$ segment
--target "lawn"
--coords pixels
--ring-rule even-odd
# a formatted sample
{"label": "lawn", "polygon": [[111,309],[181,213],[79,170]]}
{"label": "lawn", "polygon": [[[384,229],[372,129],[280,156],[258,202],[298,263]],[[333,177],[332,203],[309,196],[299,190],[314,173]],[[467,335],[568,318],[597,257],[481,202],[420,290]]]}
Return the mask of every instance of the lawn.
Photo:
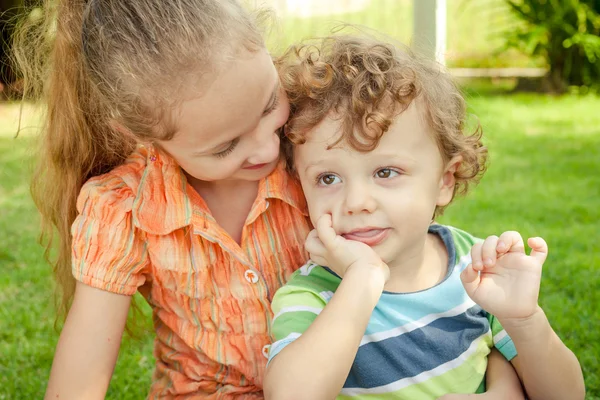
{"label": "lawn", "polygon": [[[471,110],[478,115],[483,126],[491,154],[489,170],[479,186],[465,199],[461,199],[448,209],[442,220],[482,236],[516,228],[525,235],[542,235],[550,245],[550,256],[545,267],[540,301],[556,331],[579,358],[584,368],[589,399],[600,399],[600,290],[600,246],[598,238],[600,214],[600,98],[592,97],[491,94],[472,90],[467,93]],[[15,140],[17,105],[0,104],[0,399],[37,399],[43,396],[58,335],[53,326],[52,285],[50,268],[43,261],[42,250],[37,243],[38,218],[28,192],[28,180],[37,119],[27,108],[25,115],[25,131]],[[141,339],[125,338],[107,399],[143,399],[149,386],[153,363],[151,334],[142,334]]]}

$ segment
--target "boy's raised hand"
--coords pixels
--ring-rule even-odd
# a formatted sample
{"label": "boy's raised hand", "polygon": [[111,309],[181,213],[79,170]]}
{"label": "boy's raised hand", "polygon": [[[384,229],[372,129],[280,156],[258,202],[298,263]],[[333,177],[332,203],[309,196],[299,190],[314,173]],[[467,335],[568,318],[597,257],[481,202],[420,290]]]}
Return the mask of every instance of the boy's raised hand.
{"label": "boy's raised hand", "polygon": [[461,273],[461,279],[468,294],[475,302],[488,312],[494,315],[502,322],[503,319],[516,319],[527,318],[534,314],[537,309],[542,267],[548,253],[547,243],[541,238],[528,238],[528,244],[532,249],[530,255],[526,254],[522,237],[518,232],[508,231],[499,236],[490,236],[482,243],[475,244],[471,250],[472,263]]}
{"label": "boy's raised hand", "polygon": [[371,247],[361,242],[346,239],[339,235],[337,235],[332,226],[332,217],[328,214],[324,214],[318,220],[316,226],[309,234],[305,243],[305,249],[310,255],[311,260],[320,265],[326,266],[343,278],[347,271],[351,268],[356,267],[365,268],[372,267],[383,272],[386,282],[389,278],[389,268]]}

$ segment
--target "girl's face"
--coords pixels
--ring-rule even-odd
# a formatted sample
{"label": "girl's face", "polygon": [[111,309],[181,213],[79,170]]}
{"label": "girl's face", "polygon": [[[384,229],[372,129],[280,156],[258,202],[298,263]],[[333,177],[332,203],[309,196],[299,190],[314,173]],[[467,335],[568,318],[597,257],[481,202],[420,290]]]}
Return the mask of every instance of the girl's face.
{"label": "girl's face", "polygon": [[178,129],[171,140],[157,142],[160,146],[174,158],[185,172],[193,178],[206,182],[245,180],[250,181],[261,180],[274,170],[279,158],[279,142],[278,129],[286,123],[289,113],[289,104],[285,93],[280,87],[278,75],[271,58],[265,49],[252,53],[247,53],[225,64],[221,70],[203,80],[202,92],[199,97],[182,103],[175,111],[175,123]]}

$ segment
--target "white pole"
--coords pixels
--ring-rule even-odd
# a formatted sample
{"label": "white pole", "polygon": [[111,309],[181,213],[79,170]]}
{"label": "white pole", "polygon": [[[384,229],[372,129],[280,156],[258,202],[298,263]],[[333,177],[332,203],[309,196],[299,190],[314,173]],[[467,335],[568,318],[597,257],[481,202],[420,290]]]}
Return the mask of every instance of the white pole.
{"label": "white pole", "polygon": [[413,0],[413,45],[416,50],[433,59],[436,59],[439,63],[445,64],[446,41],[447,21],[447,13],[446,0]]}

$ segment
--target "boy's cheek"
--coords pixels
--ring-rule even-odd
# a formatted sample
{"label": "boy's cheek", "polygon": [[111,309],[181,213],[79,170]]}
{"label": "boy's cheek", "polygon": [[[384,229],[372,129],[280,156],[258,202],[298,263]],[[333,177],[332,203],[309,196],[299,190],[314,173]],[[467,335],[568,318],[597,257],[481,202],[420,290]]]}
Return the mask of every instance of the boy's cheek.
{"label": "boy's cheek", "polygon": [[313,225],[316,226],[317,222],[321,216],[328,214],[332,216],[332,221],[334,229],[337,233],[336,226],[339,219],[336,212],[334,208],[327,205],[329,204],[309,203],[309,211],[310,219]]}

